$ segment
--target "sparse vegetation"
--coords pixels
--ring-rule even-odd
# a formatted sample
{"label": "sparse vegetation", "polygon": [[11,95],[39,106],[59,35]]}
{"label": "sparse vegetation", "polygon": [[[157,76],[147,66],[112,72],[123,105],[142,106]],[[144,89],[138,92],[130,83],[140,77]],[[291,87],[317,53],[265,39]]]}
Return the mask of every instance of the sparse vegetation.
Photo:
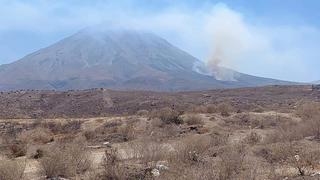
{"label": "sparse vegetation", "polygon": [[229,114],[233,111],[233,107],[229,104],[225,103],[222,103],[217,106],[217,110],[221,115],[226,117],[229,116],[231,115]]}
{"label": "sparse vegetation", "polygon": [[184,120],[187,125],[202,125],[204,124],[203,119],[198,115],[194,115],[194,114],[192,115],[188,115],[184,118],[186,119]]}
{"label": "sparse vegetation", "polygon": [[25,131],[20,134],[19,133],[18,139],[24,142],[29,143],[38,143],[45,144],[50,142],[53,141],[53,135],[51,131],[45,128],[36,128],[29,131]]}
{"label": "sparse vegetation", "polygon": [[179,116],[183,113],[177,111],[170,108],[164,108],[158,111],[154,112],[153,113],[152,118],[159,118],[164,125],[167,124],[182,124],[183,122],[182,118]]}
{"label": "sparse vegetation", "polygon": [[[164,104],[151,110],[146,107],[136,107],[132,109],[133,115],[130,115],[131,109],[127,113],[116,116],[66,119],[48,119],[8,120],[0,121],[0,180],[33,179],[42,177],[53,178],[108,180],[133,179],[201,179],[209,180],[234,179],[276,179],[313,178],[320,169],[320,152],[319,148],[320,130],[319,120],[320,118],[319,103],[315,102],[302,101],[296,104],[284,103],[282,107],[270,101],[251,101],[241,105],[242,101],[235,101],[231,98],[225,101],[205,102],[199,105],[191,103],[187,105],[172,105]],[[24,159],[28,164],[28,170],[23,174],[25,164]]]}
{"label": "sparse vegetation", "polygon": [[219,161],[218,168],[219,179],[225,180],[232,179],[233,179],[240,175],[245,169],[245,164],[246,150],[244,145],[240,144],[236,144],[231,146],[227,146],[223,151],[220,156],[221,160]]}
{"label": "sparse vegetation", "polygon": [[25,142],[17,141],[15,142],[14,142],[8,145],[9,147],[10,152],[10,156],[12,156],[14,158],[18,157],[25,156],[27,152],[27,144]]}
{"label": "sparse vegetation", "polygon": [[18,180],[23,179],[24,172],[25,168],[25,161],[19,160],[14,160],[16,161],[10,160],[1,160],[0,163],[0,180]]}
{"label": "sparse vegetation", "polygon": [[53,149],[47,150],[40,162],[41,162],[41,166],[43,174],[49,178],[68,177],[73,177],[86,171],[91,167],[91,161],[88,150],[86,148],[84,142],[80,141],[75,141],[70,144],[60,144],[53,147]]}
{"label": "sparse vegetation", "polygon": [[260,142],[262,138],[261,137],[259,134],[253,131],[245,137],[244,142],[250,145],[255,145]]}

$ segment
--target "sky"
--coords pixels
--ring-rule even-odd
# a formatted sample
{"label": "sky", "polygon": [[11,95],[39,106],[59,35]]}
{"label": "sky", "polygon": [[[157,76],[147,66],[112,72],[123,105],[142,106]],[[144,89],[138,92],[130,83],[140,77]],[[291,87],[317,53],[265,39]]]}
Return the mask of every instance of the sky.
{"label": "sky", "polygon": [[293,81],[308,82],[320,79],[320,1],[316,0],[203,0],[80,0],[0,0],[0,64],[7,64],[19,59],[28,54],[52,44],[79,31],[84,28],[92,26],[116,26],[153,32],[206,63],[214,61],[215,64],[253,75]]}

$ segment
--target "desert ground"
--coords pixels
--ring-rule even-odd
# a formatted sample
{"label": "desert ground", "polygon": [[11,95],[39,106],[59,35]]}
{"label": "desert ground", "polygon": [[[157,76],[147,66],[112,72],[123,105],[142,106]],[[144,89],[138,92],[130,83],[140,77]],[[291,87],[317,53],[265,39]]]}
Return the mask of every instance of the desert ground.
{"label": "desert ground", "polygon": [[266,87],[205,91],[166,93],[136,91],[132,92],[97,89],[78,91],[34,91],[28,90],[0,93],[0,180],[37,179],[115,180],[130,179],[190,179],[227,180],[231,179],[248,180],[281,179],[320,179],[320,90],[307,86],[270,86]]}

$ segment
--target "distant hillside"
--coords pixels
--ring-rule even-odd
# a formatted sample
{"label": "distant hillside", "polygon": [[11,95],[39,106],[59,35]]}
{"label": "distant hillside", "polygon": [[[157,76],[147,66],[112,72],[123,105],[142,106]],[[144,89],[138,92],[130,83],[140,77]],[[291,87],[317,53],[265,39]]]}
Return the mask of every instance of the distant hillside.
{"label": "distant hillside", "polygon": [[193,108],[198,108],[209,104],[230,103],[236,110],[240,109],[241,111],[254,110],[258,107],[263,107],[264,110],[294,110],[301,101],[320,101],[320,91],[312,91],[311,86],[270,86],[268,87],[249,88],[187,92],[170,92],[130,91],[117,91],[102,89],[97,89],[77,91],[69,91],[65,92],[57,91],[27,91],[5,92],[0,93],[0,118],[46,118],[69,117],[91,117],[115,115],[130,114],[134,114],[140,110],[147,110],[149,111],[158,110],[165,107],[170,107],[180,111],[189,111]]}
{"label": "distant hillside", "polygon": [[99,30],[85,29],[48,47],[33,53],[13,63],[0,66],[0,90],[35,89],[67,90],[72,89],[84,89],[101,87],[119,90],[143,90],[166,91],[177,91],[200,90],[218,88],[226,88],[258,86],[277,84],[291,84],[287,82],[270,79],[252,76],[235,72],[231,70],[235,75],[235,81],[220,81],[209,75],[206,76],[204,64],[194,57],[174,46],[165,40],[151,33],[128,30]]}

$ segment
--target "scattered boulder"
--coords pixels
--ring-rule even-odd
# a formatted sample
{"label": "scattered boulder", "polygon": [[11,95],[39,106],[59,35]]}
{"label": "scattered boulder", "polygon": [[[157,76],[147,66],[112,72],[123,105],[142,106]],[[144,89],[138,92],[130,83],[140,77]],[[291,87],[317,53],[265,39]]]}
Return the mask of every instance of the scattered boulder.
{"label": "scattered boulder", "polygon": [[160,176],[160,171],[157,169],[153,169],[152,168],[151,173],[153,177],[157,177]]}
{"label": "scattered boulder", "polygon": [[107,141],[103,143],[104,146],[110,148],[112,147],[111,143]]}
{"label": "scattered boulder", "polygon": [[168,170],[169,169],[168,164],[168,162],[166,161],[158,161],[156,164],[156,169],[160,170],[158,171]]}

